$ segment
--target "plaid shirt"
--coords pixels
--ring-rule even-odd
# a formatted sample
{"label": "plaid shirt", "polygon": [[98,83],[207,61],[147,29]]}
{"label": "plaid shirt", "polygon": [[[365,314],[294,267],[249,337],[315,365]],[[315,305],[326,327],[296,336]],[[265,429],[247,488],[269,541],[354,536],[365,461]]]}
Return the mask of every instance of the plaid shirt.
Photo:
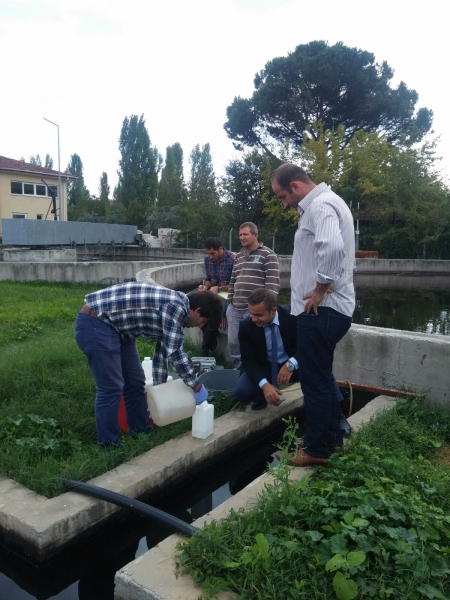
{"label": "plaid shirt", "polygon": [[206,276],[205,281],[210,281],[212,285],[216,285],[221,286],[229,284],[231,277],[234,262],[236,255],[232,252],[224,249],[224,253],[222,259],[218,262],[214,262],[207,254],[204,259]]}
{"label": "plaid shirt", "polygon": [[195,387],[199,381],[195,374],[192,363],[183,348],[183,327],[189,316],[189,300],[185,294],[152,284],[130,282],[120,284],[86,295],[85,303],[97,313],[98,318],[114,327],[121,336],[127,336],[134,340],[137,336],[158,337],[155,353],[153,359],[153,380],[155,385],[167,381],[168,371],[167,363],[169,359],[176,371],[185,383],[191,387]]}

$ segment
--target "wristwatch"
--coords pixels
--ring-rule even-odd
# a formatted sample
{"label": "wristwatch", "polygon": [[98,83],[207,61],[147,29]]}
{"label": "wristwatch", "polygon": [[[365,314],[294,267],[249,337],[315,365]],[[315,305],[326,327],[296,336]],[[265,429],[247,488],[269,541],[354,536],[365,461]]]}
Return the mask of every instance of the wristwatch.
{"label": "wristwatch", "polygon": [[288,360],[285,364],[287,369],[289,372],[293,372],[295,369],[295,367],[293,363]]}

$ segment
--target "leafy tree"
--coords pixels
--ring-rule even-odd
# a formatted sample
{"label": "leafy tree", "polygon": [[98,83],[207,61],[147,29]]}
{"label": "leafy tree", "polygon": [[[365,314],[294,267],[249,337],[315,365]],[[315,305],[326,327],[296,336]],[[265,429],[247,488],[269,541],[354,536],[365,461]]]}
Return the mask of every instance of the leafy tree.
{"label": "leafy tree", "polygon": [[45,158],[45,162],[44,167],[47,169],[53,169],[53,160],[49,154],[47,153]]}
{"label": "leafy tree", "polygon": [[315,41],[300,45],[286,57],[278,57],[268,62],[263,70],[256,74],[254,81],[255,91],[249,100],[237,96],[227,110],[228,121],[223,125],[228,135],[235,143],[236,148],[242,150],[244,146],[259,147],[273,155],[274,145],[288,141],[297,146],[304,144],[305,134],[314,138],[315,130],[308,130],[309,125],[320,120],[327,131],[343,123],[345,130],[345,143],[349,142],[357,130],[382,133],[389,143],[399,142],[408,143],[420,141],[431,128],[433,112],[424,107],[415,112],[418,95],[402,82],[395,89],[389,85],[394,73],[386,61],[380,64],[376,63],[373,53],[345,46],[340,42],[331,47],[325,41]]}
{"label": "leafy tree", "polygon": [[241,159],[231,159],[225,169],[226,174],[221,181],[221,189],[223,197],[226,201],[225,208],[230,224],[234,229],[244,222],[249,221],[259,224],[264,218],[262,197],[266,189],[266,183],[263,178],[263,172],[267,165],[267,159],[256,150],[243,155]]}
{"label": "leafy tree", "polygon": [[106,172],[103,172],[101,178],[100,176],[99,193],[100,200],[104,200],[109,201],[110,187],[108,183],[108,177]]}
{"label": "leafy tree", "polygon": [[127,210],[126,217],[127,223],[134,224],[141,228],[145,222],[145,214],[149,207],[155,203],[158,185],[158,173],[161,166],[162,159],[156,148],[152,148],[149,136],[143,116],[132,115],[130,118],[126,117],[123,122],[119,143],[119,147],[121,154],[118,173],[119,181],[115,191],[115,199],[122,203]]}
{"label": "leafy tree", "polygon": [[[341,144],[346,135],[342,126],[336,131],[325,131],[320,123],[314,125],[315,138],[305,136],[302,146],[294,151],[285,147],[283,161],[300,163],[316,184],[326,182],[351,206],[355,218],[360,220],[360,248],[379,250],[380,256],[394,258],[450,258],[450,193],[436,169],[435,142],[425,142],[418,149],[404,148],[390,145],[384,135],[357,131],[347,146]],[[264,195],[265,213],[269,222],[278,226],[284,221],[293,226],[298,222],[297,210],[284,211],[279,200],[270,192]],[[263,175],[269,180],[272,175],[269,171]]]}
{"label": "leafy tree", "polygon": [[90,198],[89,192],[85,186],[83,172],[83,164],[78,154],[72,154],[68,165],[66,171],[78,179],[68,181],[68,206],[69,220],[76,220],[81,212],[86,212],[87,208],[87,203]]}
{"label": "leafy tree", "polygon": [[37,156],[31,156],[30,159],[30,164],[38,166],[42,166],[42,164],[41,159],[39,154],[35,155]]}
{"label": "leafy tree", "polygon": [[167,147],[165,164],[162,170],[158,196],[158,203],[160,207],[165,207],[169,208],[185,204],[187,197],[187,192],[184,180],[183,167],[183,151],[179,142]]}
{"label": "leafy tree", "polygon": [[143,231],[151,233],[155,231],[155,236],[158,228],[167,228],[180,229],[181,223],[181,218],[179,214],[179,207],[160,206],[159,202],[147,210],[146,217],[147,221]]}

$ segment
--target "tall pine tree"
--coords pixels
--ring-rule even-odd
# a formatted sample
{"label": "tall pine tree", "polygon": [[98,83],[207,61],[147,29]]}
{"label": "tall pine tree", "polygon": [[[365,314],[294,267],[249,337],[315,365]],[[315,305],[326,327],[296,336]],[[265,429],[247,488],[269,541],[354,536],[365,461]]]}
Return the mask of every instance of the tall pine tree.
{"label": "tall pine tree", "polygon": [[158,205],[162,208],[170,209],[177,206],[185,204],[187,199],[187,192],[184,180],[183,167],[183,151],[179,142],[167,147],[165,164],[162,170],[161,179],[159,187],[158,200]]}
{"label": "tall pine tree", "polygon": [[126,117],[123,122],[119,143],[119,147],[121,154],[118,173],[119,181],[115,191],[115,199],[122,203],[126,209],[126,221],[141,228],[145,225],[145,215],[147,211],[155,202],[158,185],[157,175],[161,165],[162,159],[156,148],[152,148],[149,135],[146,128],[143,116],[132,115],[130,118]]}
{"label": "tall pine tree", "polygon": [[75,180],[70,180],[68,183],[68,206],[69,220],[76,220],[78,215],[85,211],[90,195],[84,183],[83,168],[83,164],[79,155],[75,154],[72,154],[66,172],[78,178]]}
{"label": "tall pine tree", "polygon": [[110,188],[109,184],[108,183],[108,177],[106,172],[103,172],[101,178],[100,176],[99,193],[99,199],[102,200],[109,200]]}
{"label": "tall pine tree", "polygon": [[210,149],[208,142],[202,148],[197,144],[192,151],[190,156],[191,174],[189,185],[189,197],[186,205],[179,208],[178,213],[180,217],[182,232],[187,235],[191,247],[203,248],[205,238],[211,236],[219,236],[224,223],[223,212],[219,199]]}

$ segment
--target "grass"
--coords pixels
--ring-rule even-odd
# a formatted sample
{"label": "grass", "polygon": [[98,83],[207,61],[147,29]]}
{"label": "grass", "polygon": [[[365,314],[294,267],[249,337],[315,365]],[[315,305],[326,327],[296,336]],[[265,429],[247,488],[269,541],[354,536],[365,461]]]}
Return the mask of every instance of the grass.
{"label": "grass", "polygon": [[[139,435],[137,439],[123,435],[123,448],[108,452],[98,447],[94,415],[95,385],[85,357],[74,341],[74,320],[86,294],[99,289],[97,285],[0,282],[0,408],[0,474],[14,479],[26,487],[48,497],[60,494],[63,490],[60,477],[78,480],[89,480],[150,449],[188,431],[192,425],[189,419],[158,429],[151,436]],[[235,400],[216,394],[212,399],[216,418],[229,411]],[[154,355],[155,341],[138,339],[137,344],[141,358]],[[186,350],[192,355],[198,354],[198,349],[185,344]],[[38,419],[29,419],[26,415],[36,415]]]}
{"label": "grass", "polygon": [[234,512],[224,521],[206,526],[201,532],[180,544],[179,569],[190,574],[202,586],[205,598],[213,598],[222,590],[232,590],[243,600],[272,599],[338,600],[369,599],[423,600],[428,599],[448,600],[450,596],[450,470],[441,460],[448,455],[447,445],[450,441],[450,412],[424,406],[418,401],[399,401],[395,409],[381,414],[351,439],[351,444],[342,455],[333,455],[327,468],[317,469],[313,476],[294,481],[289,479],[290,468],[286,463],[287,450],[295,440],[295,422],[289,426],[283,442],[284,456],[279,467],[274,471],[275,483],[267,487],[256,506],[248,512]]}

